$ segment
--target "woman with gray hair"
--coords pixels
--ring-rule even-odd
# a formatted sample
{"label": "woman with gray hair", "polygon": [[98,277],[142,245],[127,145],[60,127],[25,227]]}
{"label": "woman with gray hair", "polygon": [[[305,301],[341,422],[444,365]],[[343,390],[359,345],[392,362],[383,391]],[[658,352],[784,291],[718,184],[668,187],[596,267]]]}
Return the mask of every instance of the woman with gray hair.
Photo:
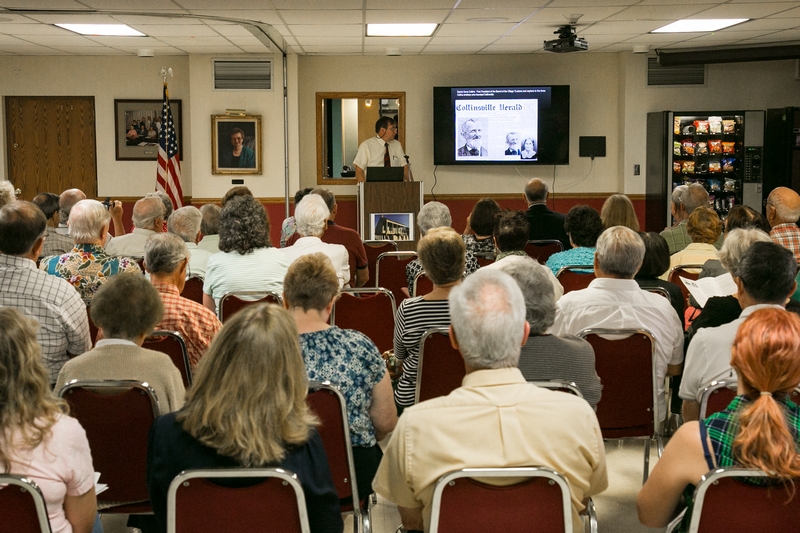
{"label": "woman with gray hair", "polygon": [[219,245],[219,223],[221,208],[215,204],[205,204],[200,207],[200,211],[202,215],[202,221],[200,230],[203,236],[198,244],[198,248],[206,250],[213,254],[220,252]]}

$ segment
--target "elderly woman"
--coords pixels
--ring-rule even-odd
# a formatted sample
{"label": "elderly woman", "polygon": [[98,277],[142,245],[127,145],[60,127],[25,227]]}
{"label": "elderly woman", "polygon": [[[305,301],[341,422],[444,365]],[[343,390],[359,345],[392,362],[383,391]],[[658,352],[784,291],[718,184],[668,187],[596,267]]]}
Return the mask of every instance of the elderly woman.
{"label": "elderly woman", "polygon": [[653,232],[640,232],[639,234],[645,245],[645,253],[642,265],[634,278],[642,289],[659,288],[666,290],[669,295],[670,301],[680,320],[684,321],[684,303],[685,299],[680,288],[675,284],[658,278],[669,270],[670,255],[667,242],[660,234]]}
{"label": "elderly woman", "polygon": [[247,307],[232,317],[214,340],[200,364],[183,410],[158,418],[151,429],[148,456],[148,488],[154,513],[162,531],[166,530],[167,494],[170,483],[183,470],[206,468],[232,468],[281,467],[296,474],[303,488],[311,531],[315,533],[341,533],[343,527],[339,503],[320,436],[314,428],[318,423],[306,404],[307,379],[298,341],[298,333],[290,314],[276,305],[262,304]]}
{"label": "elderly woman", "polygon": [[500,210],[500,207],[495,200],[488,198],[483,198],[476,203],[471,213],[467,219],[467,226],[462,237],[465,243],[467,251],[476,254],[495,255],[495,246],[493,236],[494,218]]}
{"label": "elderly woman", "polygon": [[604,227],[607,228],[614,226],[624,226],[629,228],[636,232],[639,232],[639,225],[633,205],[629,198],[623,194],[614,194],[609,197],[603,205],[600,214]]}
{"label": "elderly woman", "polygon": [[[733,230],[738,228],[745,229],[757,229],[769,234],[771,228],[765,217],[748,206],[742,205],[735,205],[729,212],[724,224],[724,232],[726,239]],[[728,268],[723,267],[719,259],[709,259],[704,263],[699,278],[720,276],[729,272]]]}
{"label": "elderly woman", "polygon": [[[689,216],[686,226],[686,230],[692,242],[685,248],[671,255],[670,260],[670,269],[680,265],[695,264],[704,264],[708,259],[717,259],[717,251],[715,244],[721,234],[722,224],[717,214],[713,209],[706,207],[697,207]],[[699,274],[700,269],[687,269],[688,272]],[[665,273],[661,279],[667,279],[669,273]]]}
{"label": "elderly woman", "polygon": [[97,514],[92,458],[85,432],[76,420],[67,415],[67,405],[51,393],[48,374],[42,363],[41,349],[36,340],[37,322],[25,316],[14,308],[4,307],[0,309],[0,467],[2,472],[23,476],[36,482],[44,496],[51,528],[54,533],[90,533]]}
{"label": "elderly woman", "polygon": [[465,246],[460,236],[450,227],[437,227],[429,230],[418,244],[418,256],[424,270],[434,285],[433,291],[425,295],[404,300],[397,311],[394,335],[394,356],[403,362],[402,374],[399,378],[395,392],[395,402],[401,409],[413,405],[415,393],[420,340],[427,329],[437,327],[446,327],[450,325],[448,298],[451,289],[460,283],[463,275],[465,262]]}
{"label": "elderly woman", "polygon": [[215,204],[205,204],[200,207],[202,218],[200,231],[203,236],[198,244],[198,248],[205,250],[213,254],[220,252],[219,247],[219,223],[221,208]]}
{"label": "elderly woman", "polygon": [[[281,227],[280,247],[285,248],[288,243],[288,239],[297,231],[297,227],[294,216],[291,216],[283,220]],[[312,188],[304,188],[297,191],[294,196],[294,204],[296,208],[300,201],[314,189]]]}
{"label": "elderly woman", "polygon": [[596,241],[604,229],[603,223],[599,214],[596,210],[586,205],[578,205],[571,208],[565,218],[564,227],[570,239],[572,249],[553,254],[548,258],[546,265],[556,276],[562,267],[574,265],[593,265],[595,252]]}
{"label": "elderly woman", "polygon": [[328,323],[333,305],[339,294],[339,282],[330,260],[322,252],[299,257],[290,267],[284,282],[283,304],[294,317],[300,336],[300,345],[309,379],[317,381],[330,381],[340,389],[346,399],[359,497],[364,498],[372,492],[371,483],[383,454],[377,443],[393,430],[397,420],[390,378],[380,352],[368,337],[354,330],[343,330]]}
{"label": "elderly woman", "polygon": [[521,159],[535,159],[537,151],[536,153],[535,141],[531,138],[525,138],[522,143],[520,155]]}
{"label": "elderly woman", "polygon": [[232,196],[225,204],[221,211],[219,230],[220,237],[219,246],[222,253],[213,254],[208,261],[203,290],[203,304],[211,310],[215,312],[220,300],[226,293],[248,291],[268,291],[281,293],[283,289],[283,281],[290,262],[281,250],[272,247],[269,238],[269,220],[262,204],[250,195]]}
{"label": "elderly woman", "polygon": [[187,278],[194,276],[205,278],[207,265],[208,260],[213,253],[199,248],[197,243],[199,239],[203,216],[200,210],[193,206],[184,206],[174,211],[169,217],[167,221],[167,225],[169,233],[176,235],[184,241],[189,254],[189,262],[187,266],[186,273]]}
{"label": "elderly woman", "polygon": [[546,333],[555,321],[556,307],[553,285],[551,281],[552,274],[548,269],[529,257],[513,256],[505,259],[499,268],[508,274],[517,282],[525,299],[526,311],[526,319],[530,325],[530,334],[520,353],[518,367],[527,381],[543,381],[558,379],[575,382],[588,403],[595,409],[600,399],[602,387],[599,377],[595,370],[595,356],[591,345],[582,338],[572,335],[557,336]]}

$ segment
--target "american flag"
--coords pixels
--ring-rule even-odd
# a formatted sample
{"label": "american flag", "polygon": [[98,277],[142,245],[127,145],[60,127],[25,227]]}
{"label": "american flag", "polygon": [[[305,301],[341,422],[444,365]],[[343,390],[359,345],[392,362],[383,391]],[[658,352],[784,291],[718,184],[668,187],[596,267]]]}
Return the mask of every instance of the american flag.
{"label": "american flag", "polygon": [[174,121],[170,108],[167,83],[164,83],[163,94],[162,125],[160,133],[156,190],[166,192],[175,207],[179,208],[183,206],[182,201],[183,195],[180,180],[180,162]]}

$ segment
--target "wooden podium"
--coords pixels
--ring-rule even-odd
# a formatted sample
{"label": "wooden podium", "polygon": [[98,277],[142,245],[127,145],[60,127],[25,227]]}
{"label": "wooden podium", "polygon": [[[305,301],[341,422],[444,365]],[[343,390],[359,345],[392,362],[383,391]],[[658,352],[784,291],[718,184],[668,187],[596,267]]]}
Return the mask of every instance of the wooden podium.
{"label": "wooden podium", "polygon": [[[364,182],[358,184],[358,206],[359,230],[362,240],[380,240],[388,237],[376,235],[375,229],[373,222],[378,223],[380,218],[372,215],[389,214],[400,214],[400,217],[392,217],[401,221],[390,221],[397,226],[398,231],[392,233],[390,239],[396,241],[400,250],[416,250],[416,241],[419,237],[416,225],[416,219],[423,202],[423,182]],[[402,214],[411,214],[409,228],[402,228]],[[405,231],[409,231],[408,235],[404,235]]]}

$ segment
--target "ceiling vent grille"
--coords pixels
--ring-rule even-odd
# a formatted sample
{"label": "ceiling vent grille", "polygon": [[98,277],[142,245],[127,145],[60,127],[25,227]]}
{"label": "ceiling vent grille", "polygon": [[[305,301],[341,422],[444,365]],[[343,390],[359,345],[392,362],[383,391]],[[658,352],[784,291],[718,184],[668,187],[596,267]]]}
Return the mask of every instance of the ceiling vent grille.
{"label": "ceiling vent grille", "polygon": [[657,57],[648,57],[647,86],[675,86],[698,85],[706,85],[705,76],[706,70],[705,65],[673,66],[666,67],[659,64]]}
{"label": "ceiling vent grille", "polygon": [[219,90],[272,90],[272,61],[268,59],[262,60],[214,60],[214,89]]}

